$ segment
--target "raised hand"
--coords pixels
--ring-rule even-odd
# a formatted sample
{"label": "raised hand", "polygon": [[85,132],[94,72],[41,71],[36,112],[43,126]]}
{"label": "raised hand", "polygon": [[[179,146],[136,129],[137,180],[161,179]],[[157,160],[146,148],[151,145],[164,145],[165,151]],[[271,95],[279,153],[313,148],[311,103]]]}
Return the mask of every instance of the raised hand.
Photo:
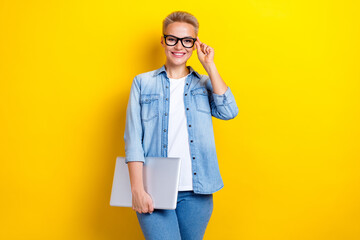
{"label": "raised hand", "polygon": [[211,47],[200,41],[199,37],[197,37],[197,41],[195,41],[196,48],[197,50],[197,54],[200,61],[204,68],[207,68],[207,66],[214,63],[214,49]]}

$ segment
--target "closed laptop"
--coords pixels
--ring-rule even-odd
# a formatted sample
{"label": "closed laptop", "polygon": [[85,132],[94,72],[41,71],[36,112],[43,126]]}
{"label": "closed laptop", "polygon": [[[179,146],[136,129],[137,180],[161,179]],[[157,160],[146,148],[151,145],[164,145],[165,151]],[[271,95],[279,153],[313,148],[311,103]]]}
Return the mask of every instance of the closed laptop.
{"label": "closed laptop", "polygon": [[[154,209],[175,209],[177,204],[178,186],[179,182],[181,161],[180,158],[168,157],[145,157],[145,162],[143,166],[143,173],[144,189],[152,197]],[[132,207],[132,198],[131,187],[128,168],[127,164],[125,162],[125,157],[117,157],[115,167],[110,203],[111,206],[126,207]]]}

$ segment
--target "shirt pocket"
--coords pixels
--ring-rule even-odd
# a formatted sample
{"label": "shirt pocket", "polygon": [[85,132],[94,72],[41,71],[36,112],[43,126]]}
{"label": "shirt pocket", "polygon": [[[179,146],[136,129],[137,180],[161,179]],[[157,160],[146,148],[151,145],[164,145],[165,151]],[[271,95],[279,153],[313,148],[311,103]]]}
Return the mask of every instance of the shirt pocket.
{"label": "shirt pocket", "polygon": [[146,122],[154,119],[158,117],[159,115],[159,94],[142,94],[140,99],[141,107],[141,116],[143,121]]}
{"label": "shirt pocket", "polygon": [[191,90],[191,94],[194,96],[196,108],[197,110],[198,111],[206,113],[211,113],[211,111],[209,101],[209,94],[208,90],[204,87],[199,87],[201,88],[198,88]]}

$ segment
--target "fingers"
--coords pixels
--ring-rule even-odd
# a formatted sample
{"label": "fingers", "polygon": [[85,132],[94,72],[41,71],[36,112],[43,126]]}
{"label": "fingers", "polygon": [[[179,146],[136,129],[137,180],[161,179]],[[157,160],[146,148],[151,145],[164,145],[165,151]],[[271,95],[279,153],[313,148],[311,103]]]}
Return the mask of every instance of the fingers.
{"label": "fingers", "polygon": [[203,43],[199,44],[201,43],[196,43],[196,45],[198,53],[202,54],[206,54],[205,50],[204,52],[204,47],[205,47]]}
{"label": "fingers", "polygon": [[209,54],[210,52],[210,47],[207,45],[203,43],[202,46],[202,50],[205,55]]}
{"label": "fingers", "polygon": [[143,208],[141,212],[143,213],[147,213],[148,212],[148,208],[146,207],[144,208]]}
{"label": "fingers", "polygon": [[142,213],[148,213],[152,214],[152,213],[154,210],[152,203],[148,203],[145,207],[137,209],[137,212]]}
{"label": "fingers", "polygon": [[201,43],[201,51],[205,54],[206,54],[205,47],[206,49],[207,45],[203,43]]}
{"label": "fingers", "polygon": [[202,42],[200,40],[198,36],[197,35],[197,39],[198,43],[202,44]]}
{"label": "fingers", "polygon": [[197,40],[201,50],[205,55],[205,52],[206,54],[205,49],[207,46],[207,45],[201,42],[198,36],[197,39]]}
{"label": "fingers", "polygon": [[152,202],[149,202],[148,208],[150,215],[154,210]]}
{"label": "fingers", "polygon": [[209,54],[208,53],[209,46],[205,45],[204,48],[204,50],[205,54]]}
{"label": "fingers", "polygon": [[215,51],[214,50],[212,47],[208,46],[206,51],[208,55],[209,54],[211,53]]}
{"label": "fingers", "polygon": [[145,213],[149,212],[149,208],[147,207],[143,207],[145,208],[134,208],[132,209],[139,213],[142,214],[140,213]]}
{"label": "fingers", "polygon": [[204,44],[200,41],[199,37],[197,37],[197,41],[195,41],[195,44],[198,51],[198,53],[202,53],[205,54],[204,49]]}
{"label": "fingers", "polygon": [[197,37],[197,41],[195,42],[196,48],[201,50],[201,54],[202,53],[206,55],[211,54],[209,53],[213,52],[213,48],[212,48],[204,43],[201,42],[199,38],[200,37]]}
{"label": "fingers", "polygon": [[197,41],[195,41],[196,48],[199,52],[199,49],[201,49],[201,46],[199,42]]}
{"label": "fingers", "polygon": [[149,199],[144,200],[144,202],[139,204],[139,205],[133,203],[132,208],[135,211],[141,214],[144,213],[148,213],[152,214],[152,213],[154,210],[153,203],[151,198],[147,198]]}
{"label": "fingers", "polygon": [[150,194],[147,202],[148,204],[147,203],[148,210],[150,214],[154,211],[153,202],[151,197]]}
{"label": "fingers", "polygon": [[146,213],[147,211],[147,209],[146,208],[136,207],[133,206],[132,209],[137,212],[140,213]]}

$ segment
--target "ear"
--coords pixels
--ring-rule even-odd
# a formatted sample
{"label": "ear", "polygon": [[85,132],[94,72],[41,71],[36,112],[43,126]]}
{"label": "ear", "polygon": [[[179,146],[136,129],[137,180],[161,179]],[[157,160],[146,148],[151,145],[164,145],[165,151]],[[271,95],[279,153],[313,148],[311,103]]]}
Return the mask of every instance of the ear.
{"label": "ear", "polygon": [[160,42],[163,47],[164,47],[164,39],[162,35],[161,37],[161,41]]}

